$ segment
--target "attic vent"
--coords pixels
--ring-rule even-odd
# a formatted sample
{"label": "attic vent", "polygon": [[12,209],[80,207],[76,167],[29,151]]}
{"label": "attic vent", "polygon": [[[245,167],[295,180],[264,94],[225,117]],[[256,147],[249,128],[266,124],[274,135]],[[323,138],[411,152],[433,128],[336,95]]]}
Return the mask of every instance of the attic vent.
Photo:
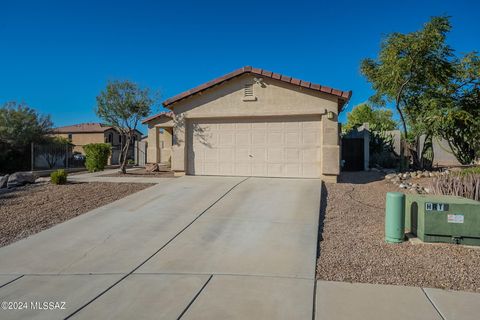
{"label": "attic vent", "polygon": [[256,97],[254,95],[253,84],[249,83],[244,85],[244,94],[243,101],[255,101],[256,99]]}
{"label": "attic vent", "polygon": [[253,84],[245,84],[244,92],[244,96],[247,97],[252,97],[253,95]]}

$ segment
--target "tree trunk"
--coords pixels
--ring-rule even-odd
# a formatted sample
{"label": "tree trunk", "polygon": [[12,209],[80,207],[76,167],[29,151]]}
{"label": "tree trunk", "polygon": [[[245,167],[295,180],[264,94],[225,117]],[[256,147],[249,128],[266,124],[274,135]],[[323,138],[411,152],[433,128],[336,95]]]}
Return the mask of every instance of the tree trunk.
{"label": "tree trunk", "polygon": [[404,133],[405,144],[400,143],[400,170],[403,171],[404,169],[408,169],[408,164],[405,164],[405,146],[408,146],[407,137],[408,131],[407,133],[407,128],[405,119],[402,111],[399,105],[400,102],[397,99],[396,104],[396,106],[395,106],[400,116]]}
{"label": "tree trunk", "polygon": [[129,133],[127,137],[126,135],[126,142],[123,148],[122,149],[122,158],[121,165],[120,169],[123,174],[126,174],[126,167],[127,163],[128,151],[130,146],[131,138],[131,133]]}

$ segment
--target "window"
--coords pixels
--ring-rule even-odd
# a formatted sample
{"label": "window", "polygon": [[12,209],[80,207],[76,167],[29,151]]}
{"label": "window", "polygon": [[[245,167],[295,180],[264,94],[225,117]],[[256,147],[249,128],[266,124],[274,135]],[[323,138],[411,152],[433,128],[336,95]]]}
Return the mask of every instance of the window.
{"label": "window", "polygon": [[243,101],[254,101],[258,99],[254,96],[254,91],[253,84],[249,83],[248,83],[244,85],[244,94]]}
{"label": "window", "polygon": [[112,143],[113,141],[113,135],[112,133],[108,133],[107,135],[106,142],[108,143]]}
{"label": "window", "polygon": [[73,134],[72,133],[68,133],[68,141],[71,142],[72,142]]}

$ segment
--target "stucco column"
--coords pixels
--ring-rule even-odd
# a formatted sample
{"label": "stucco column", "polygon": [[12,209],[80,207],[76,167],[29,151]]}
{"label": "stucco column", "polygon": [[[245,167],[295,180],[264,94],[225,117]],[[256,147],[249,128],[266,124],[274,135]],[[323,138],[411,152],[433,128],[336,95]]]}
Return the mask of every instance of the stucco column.
{"label": "stucco column", "polygon": [[340,154],[339,139],[337,115],[335,114],[334,119],[328,119],[326,115],[323,115],[321,123],[322,127],[322,174],[325,180],[329,182],[337,182],[337,177],[340,173]]}
{"label": "stucco column", "polygon": [[183,115],[176,115],[173,128],[173,140],[172,151],[171,160],[172,158],[171,165],[171,170],[176,171],[180,171],[184,172],[186,168],[185,167],[185,158],[186,154],[185,150],[186,146],[186,121]]}
{"label": "stucco column", "polygon": [[158,128],[154,126],[149,126],[148,132],[147,145],[147,163],[157,163],[159,159],[158,158]]}

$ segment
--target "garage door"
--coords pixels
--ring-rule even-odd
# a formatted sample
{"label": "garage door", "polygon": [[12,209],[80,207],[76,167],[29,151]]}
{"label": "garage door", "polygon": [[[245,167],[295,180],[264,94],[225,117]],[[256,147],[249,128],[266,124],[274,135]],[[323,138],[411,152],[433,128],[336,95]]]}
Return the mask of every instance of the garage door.
{"label": "garage door", "polygon": [[188,142],[188,173],[198,175],[262,176],[269,177],[303,177],[316,178],[320,176],[321,146],[321,129],[319,116],[288,117],[235,119],[189,119],[187,132]]}

